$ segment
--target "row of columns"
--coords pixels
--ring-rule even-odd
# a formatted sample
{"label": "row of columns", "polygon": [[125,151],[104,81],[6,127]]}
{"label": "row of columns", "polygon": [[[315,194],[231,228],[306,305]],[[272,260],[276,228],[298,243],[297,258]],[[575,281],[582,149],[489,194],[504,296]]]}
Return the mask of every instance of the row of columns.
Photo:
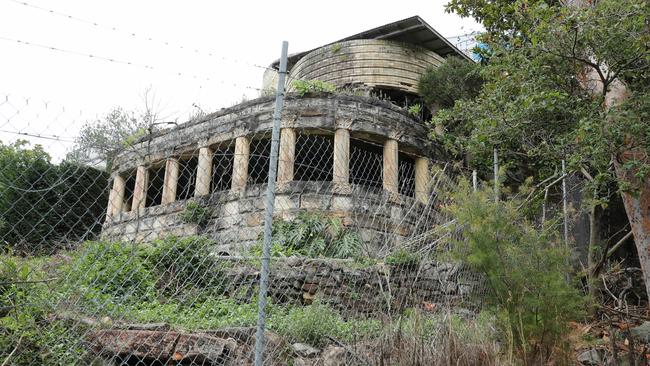
{"label": "row of columns", "polygon": [[[343,128],[338,128],[334,133],[333,183],[344,184],[349,184],[350,140],[350,130]],[[294,128],[283,128],[281,132],[277,180],[279,184],[293,181],[294,175],[295,149],[297,136]],[[245,189],[248,177],[248,168],[250,153],[250,139],[245,136],[236,137],[231,188],[236,191]],[[384,142],[383,151],[383,187],[386,191],[397,194],[399,188],[398,151],[398,141],[394,139],[389,139]],[[213,150],[207,147],[203,147],[199,151],[196,180],[195,196],[201,196],[210,194],[210,185],[212,177],[212,166]],[[161,203],[166,204],[175,202],[178,181],[180,164],[178,158],[171,157],[166,160],[164,182]],[[428,203],[429,191],[429,162],[427,158],[419,157],[415,159],[415,198],[424,204]],[[131,210],[145,208],[149,176],[149,171],[146,166],[142,165],[137,168]],[[124,210],[124,199],[126,186],[124,177],[116,175],[113,181],[113,185],[109,197],[108,216],[112,217]]]}

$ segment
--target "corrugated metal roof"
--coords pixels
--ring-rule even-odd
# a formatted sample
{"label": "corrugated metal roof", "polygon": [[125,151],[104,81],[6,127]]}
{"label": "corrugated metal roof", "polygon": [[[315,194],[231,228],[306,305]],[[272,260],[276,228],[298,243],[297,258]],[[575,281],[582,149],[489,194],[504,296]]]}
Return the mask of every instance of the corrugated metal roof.
{"label": "corrugated metal roof", "polygon": [[[416,45],[432,51],[443,57],[446,57],[454,55],[465,59],[471,62],[471,58],[457,48],[442,36],[419,16],[414,16],[391,23],[356,34],[328,44],[328,45],[340,42],[361,39],[384,39],[397,41]],[[290,55],[288,61],[289,67],[296,63],[303,56],[316,49],[326,46],[326,45],[310,50]],[[279,63],[279,59],[272,63],[271,67],[277,68]]]}

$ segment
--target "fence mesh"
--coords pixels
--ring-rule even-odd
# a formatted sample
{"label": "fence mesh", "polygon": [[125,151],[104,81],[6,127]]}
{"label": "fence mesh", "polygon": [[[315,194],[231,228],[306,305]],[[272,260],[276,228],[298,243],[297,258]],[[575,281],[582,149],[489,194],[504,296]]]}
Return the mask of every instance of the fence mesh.
{"label": "fence mesh", "polygon": [[[1,204],[0,237],[4,253],[0,281],[0,360],[17,365],[56,365],[249,364],[253,362],[266,187],[270,158],[270,129],[240,134],[224,130],[231,137],[216,139],[190,132],[197,126],[211,123],[212,114],[178,126],[150,128],[127,142],[107,160],[102,154],[93,160],[108,164],[94,166],[71,154],[79,140],[61,135],[61,126],[38,131],[24,123],[28,111],[40,108],[8,96],[1,110],[4,133],[0,173]],[[442,344],[450,317],[471,317],[480,306],[481,279],[460,266],[438,258],[444,233],[436,229],[449,220],[443,209],[446,193],[460,176],[468,178],[468,173],[433,161],[423,169],[417,167],[418,154],[390,148],[376,137],[353,133],[341,138],[336,129],[295,121],[291,128],[283,128],[280,146],[271,253],[266,330],[265,364],[394,364],[416,351],[423,360],[437,353],[424,345]],[[62,128],[71,136],[83,126],[83,117]],[[58,120],[71,122],[68,115],[59,111]],[[425,172],[426,193],[418,179]]]}

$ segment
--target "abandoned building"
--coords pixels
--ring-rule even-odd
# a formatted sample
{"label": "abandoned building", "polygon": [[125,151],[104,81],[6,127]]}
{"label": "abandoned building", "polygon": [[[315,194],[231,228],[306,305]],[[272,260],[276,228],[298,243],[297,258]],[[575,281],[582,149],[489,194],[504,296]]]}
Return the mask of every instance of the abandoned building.
{"label": "abandoned building", "polygon": [[[315,210],[341,218],[344,225],[355,226],[364,242],[377,244],[410,237],[430,219],[430,171],[437,151],[428,138],[423,116],[409,111],[407,107],[418,101],[417,88],[418,78],[427,68],[439,66],[450,55],[468,58],[421,19],[416,16],[363,32],[312,50],[290,55],[288,61],[288,90],[282,115],[275,211],[277,217],[290,218],[304,210]],[[263,227],[265,189],[267,181],[275,96],[263,96],[186,123],[175,128],[152,133],[123,151],[115,160],[111,176],[112,184],[103,236],[110,239],[145,241],[171,234],[180,236],[202,234],[212,237],[220,244],[219,252],[234,254],[256,242]],[[318,80],[332,84],[341,92],[299,95],[292,93],[295,80]],[[277,83],[277,60],[264,75],[262,89],[271,91]]]}

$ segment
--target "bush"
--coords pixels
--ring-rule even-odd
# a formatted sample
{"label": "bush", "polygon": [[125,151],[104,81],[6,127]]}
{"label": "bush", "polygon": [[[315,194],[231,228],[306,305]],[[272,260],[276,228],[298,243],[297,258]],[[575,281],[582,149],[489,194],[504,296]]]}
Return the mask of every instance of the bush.
{"label": "bush", "polygon": [[180,238],[171,236],[164,239],[152,242],[150,247],[141,251],[140,255],[156,278],[156,286],[165,296],[177,296],[181,294],[191,297],[204,292],[210,293],[216,291],[221,284],[222,277],[219,270],[218,264],[210,252],[215,243],[205,237],[195,236]]}
{"label": "bush", "polygon": [[186,223],[194,223],[199,225],[203,225],[207,223],[210,218],[211,214],[209,209],[200,205],[197,202],[191,201],[186,204],[185,210],[180,214],[181,220]]}
{"label": "bush", "polygon": [[114,243],[98,241],[100,242],[88,242],[77,252],[69,265],[66,280],[66,287],[68,291],[79,292],[82,297],[94,304],[99,299],[111,300],[117,303],[125,303],[141,301],[151,299],[154,292],[155,279],[139,255],[137,247],[118,242]]}
{"label": "bush", "polygon": [[[358,233],[345,227],[338,218],[328,217],[318,212],[305,212],[300,214],[293,220],[289,221],[280,219],[273,222],[272,231],[273,241],[271,247],[271,253],[275,256],[283,256],[300,255],[311,257],[349,258],[359,256],[361,249],[361,240]],[[258,239],[260,243],[252,248],[253,255],[261,255],[263,232]]]}
{"label": "bush", "polygon": [[323,304],[316,303],[308,306],[290,308],[284,315],[277,315],[271,318],[271,328],[283,335],[287,337],[293,342],[300,342],[309,344],[316,347],[321,347],[330,343],[329,337],[344,341],[353,341],[355,337],[364,338],[378,335],[381,328],[380,322],[371,320],[351,320],[345,321],[339,313],[333,309]]}
{"label": "bush", "polygon": [[0,143],[0,164],[2,168],[3,182],[0,186],[0,212],[4,213],[0,219],[0,248],[8,247],[26,254],[50,254],[61,247],[61,243],[88,239],[99,233],[106,210],[108,195],[108,173],[96,169],[67,162],[57,165],[52,164],[50,157],[39,144],[31,148],[26,141],[19,141],[7,145]]}
{"label": "bush", "polygon": [[293,82],[293,87],[300,97],[305,96],[306,94],[323,92],[328,93],[333,93],[336,89],[335,85],[325,82],[318,80],[297,80]]}
{"label": "bush", "polygon": [[393,252],[385,258],[385,263],[391,265],[395,266],[414,267],[418,266],[421,260],[421,255],[417,253],[412,252],[405,248],[400,248]]}
{"label": "bush", "polygon": [[426,106],[430,107],[435,106],[432,110],[440,108],[448,108],[453,107],[456,100],[473,98],[478,95],[483,83],[483,80],[479,73],[479,69],[480,65],[457,57],[449,57],[442,65],[428,69],[421,77],[418,84],[418,92],[423,98]]}
{"label": "bush", "polygon": [[567,323],[582,315],[585,299],[566,279],[570,269],[567,263],[567,252],[556,236],[558,231],[547,227],[538,230],[527,220],[519,209],[521,202],[514,200],[494,203],[491,197],[493,193],[490,189],[473,193],[468,182],[463,181],[453,196],[454,203],[448,208],[457,225],[448,229],[450,233],[461,232],[461,238],[451,242],[451,253],[454,258],[463,261],[474,270],[484,275],[490,288],[487,299],[491,309],[497,316],[503,334],[516,348],[524,362],[535,362],[546,363],[556,350],[564,346],[562,337],[567,331]]}

